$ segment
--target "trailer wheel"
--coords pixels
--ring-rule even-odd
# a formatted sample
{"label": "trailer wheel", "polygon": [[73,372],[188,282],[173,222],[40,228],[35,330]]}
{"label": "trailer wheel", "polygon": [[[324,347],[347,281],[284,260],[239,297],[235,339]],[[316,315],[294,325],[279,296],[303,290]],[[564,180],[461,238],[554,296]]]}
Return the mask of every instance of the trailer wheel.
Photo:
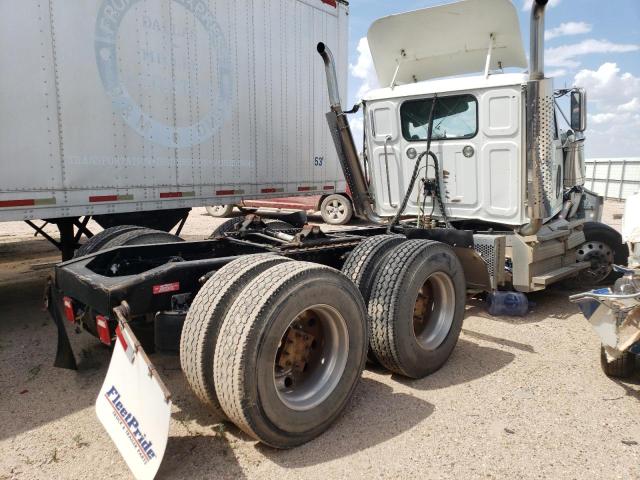
{"label": "trailer wheel", "polygon": [[135,245],[184,242],[184,240],[178,236],[163,231],[150,229],[138,229],[129,231],[114,237],[104,244],[103,249],[111,248],[120,246]]}
{"label": "trailer wheel", "polygon": [[600,357],[602,370],[607,376],[615,378],[628,378],[633,374],[635,365],[635,355],[628,351],[624,352],[622,356],[611,361],[609,359],[606,354],[605,347],[601,345],[601,353]]}
{"label": "trailer wheel", "polygon": [[353,215],[353,207],[350,199],[343,195],[339,194],[333,194],[326,197],[321,203],[320,212],[325,223],[333,225],[343,225],[349,222]]}
{"label": "trailer wheel", "polygon": [[[235,217],[224,222],[217,227],[209,237],[211,239],[222,236],[227,232],[231,232],[236,230],[236,226],[244,222],[245,217]],[[283,221],[274,219],[263,219],[263,223],[273,230],[280,231],[285,230],[296,229],[293,225]]]}
{"label": "trailer wheel", "polygon": [[231,205],[226,205],[206,206],[205,208],[208,214],[213,217],[220,218],[225,218],[229,216],[233,213],[234,205],[230,204]]}
{"label": "trailer wheel", "polygon": [[389,254],[377,274],[368,305],[369,316],[371,323],[371,347],[378,361],[390,371],[412,378],[420,378],[436,371],[446,362],[458,340],[464,315],[466,288],[463,270],[458,258],[449,246],[439,242],[424,240],[409,240],[395,247]]}
{"label": "trailer wheel", "polygon": [[[361,293],[366,305],[368,304],[372,287],[375,277],[387,254],[396,246],[406,240],[406,237],[399,235],[379,235],[369,238],[358,245],[350,254],[342,268],[342,272],[354,283]],[[371,363],[376,364],[378,363],[370,347],[368,348],[367,360]]]}
{"label": "trailer wheel", "polygon": [[122,225],[118,226],[110,227],[98,233],[89,239],[83,245],[78,248],[74,254],[74,258],[94,253],[102,249],[105,244],[114,238],[118,236],[133,230],[139,230],[145,228],[133,225]]}
{"label": "trailer wheel", "polygon": [[367,338],[366,313],[362,296],[350,280],[334,269],[306,262],[287,262],[270,268],[251,281],[238,296],[222,324],[215,353],[214,369],[215,385],[223,410],[238,427],[265,444],[278,448],[290,448],[309,441],[327,429],[344,409],[356,386],[365,363]]}
{"label": "trailer wheel", "polygon": [[219,419],[227,418],[221,407],[215,390],[213,369],[215,349],[221,324],[231,305],[248,282],[267,269],[277,264],[288,261],[289,259],[271,254],[246,255],[227,264],[211,276],[195,297],[186,317],[180,341],[180,355],[181,367],[192,390],[201,401],[210,408]]}
{"label": "trailer wheel", "polygon": [[613,264],[626,265],[629,253],[628,248],[623,242],[620,233],[607,225],[597,222],[587,222],[584,226],[584,231],[586,242],[577,249],[576,262],[591,262],[591,267],[581,272],[574,278],[572,283],[582,286],[592,286],[612,282],[618,276],[613,270]]}

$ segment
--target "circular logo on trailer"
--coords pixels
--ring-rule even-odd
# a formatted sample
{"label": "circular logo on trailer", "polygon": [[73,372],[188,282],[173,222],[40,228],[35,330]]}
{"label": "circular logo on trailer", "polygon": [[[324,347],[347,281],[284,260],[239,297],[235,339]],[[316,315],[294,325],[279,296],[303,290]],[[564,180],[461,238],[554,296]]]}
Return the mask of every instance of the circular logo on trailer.
{"label": "circular logo on trailer", "polygon": [[99,9],[95,29],[95,51],[98,70],[105,90],[115,108],[130,127],[147,140],[167,147],[182,148],[202,143],[216,133],[228,116],[232,94],[231,62],[224,34],[203,0],[172,0],[168,2],[147,2],[143,0],[104,0]]}

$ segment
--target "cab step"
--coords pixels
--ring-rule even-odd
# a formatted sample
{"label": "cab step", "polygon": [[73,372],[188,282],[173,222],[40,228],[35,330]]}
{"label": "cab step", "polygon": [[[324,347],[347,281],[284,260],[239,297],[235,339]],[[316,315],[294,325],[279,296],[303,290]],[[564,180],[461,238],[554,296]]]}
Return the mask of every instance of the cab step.
{"label": "cab step", "polygon": [[549,272],[543,275],[535,276],[532,279],[532,283],[538,286],[547,286],[558,281],[579,273],[581,271],[590,267],[590,262],[579,262],[574,265],[562,267],[558,269]]}

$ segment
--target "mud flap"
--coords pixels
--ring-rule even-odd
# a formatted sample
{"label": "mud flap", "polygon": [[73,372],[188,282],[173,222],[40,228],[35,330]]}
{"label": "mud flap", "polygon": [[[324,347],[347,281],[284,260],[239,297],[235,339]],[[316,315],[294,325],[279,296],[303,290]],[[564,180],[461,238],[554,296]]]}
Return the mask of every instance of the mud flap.
{"label": "mud flap", "polygon": [[104,382],[96,401],[96,414],[136,479],[154,479],[164,455],[168,438],[171,413],[171,396],[126,321],[120,306],[113,310],[118,318],[117,337],[111,362]]}
{"label": "mud flap", "polygon": [[58,335],[57,338],[57,344],[56,357],[54,363],[54,367],[77,370],[77,364],[65,326],[65,322],[61,315],[58,305],[59,305],[58,298],[54,296],[53,281],[49,277],[45,289],[44,304],[45,308],[50,314],[57,328]]}

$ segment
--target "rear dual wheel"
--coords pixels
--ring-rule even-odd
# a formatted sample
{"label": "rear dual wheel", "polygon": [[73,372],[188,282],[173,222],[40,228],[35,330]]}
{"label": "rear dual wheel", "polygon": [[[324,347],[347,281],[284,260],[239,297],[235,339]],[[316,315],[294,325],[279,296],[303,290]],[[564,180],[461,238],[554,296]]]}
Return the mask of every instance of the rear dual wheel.
{"label": "rear dual wheel", "polygon": [[[345,265],[349,272],[362,271],[376,272],[368,275],[360,273],[353,276],[368,300],[368,307],[370,335],[370,352],[380,364],[392,372],[413,378],[420,378],[436,371],[445,363],[451,354],[459,336],[463,320],[466,295],[466,285],[462,267],[456,255],[449,246],[436,241],[395,239],[391,236],[381,236],[364,241],[361,253],[354,249],[354,257],[349,259]],[[355,265],[361,265],[360,269],[351,269]],[[367,264],[376,266],[364,268]]]}
{"label": "rear dual wheel", "polygon": [[[248,270],[252,260],[266,255],[246,257],[243,269],[238,270],[242,258],[228,265],[227,273],[220,271],[207,282],[211,288],[199,293],[191,308],[181,343],[181,357],[187,378],[197,395],[209,405],[217,405],[222,413],[248,434],[268,445],[278,448],[290,448],[312,439],[328,428],[344,409],[360,377],[365,361],[367,338],[366,315],[364,303],[356,287],[340,272],[320,265],[283,259],[277,260],[261,272]],[[213,283],[217,277],[236,278],[214,288]],[[215,301],[212,296],[225,297],[225,302]]]}

